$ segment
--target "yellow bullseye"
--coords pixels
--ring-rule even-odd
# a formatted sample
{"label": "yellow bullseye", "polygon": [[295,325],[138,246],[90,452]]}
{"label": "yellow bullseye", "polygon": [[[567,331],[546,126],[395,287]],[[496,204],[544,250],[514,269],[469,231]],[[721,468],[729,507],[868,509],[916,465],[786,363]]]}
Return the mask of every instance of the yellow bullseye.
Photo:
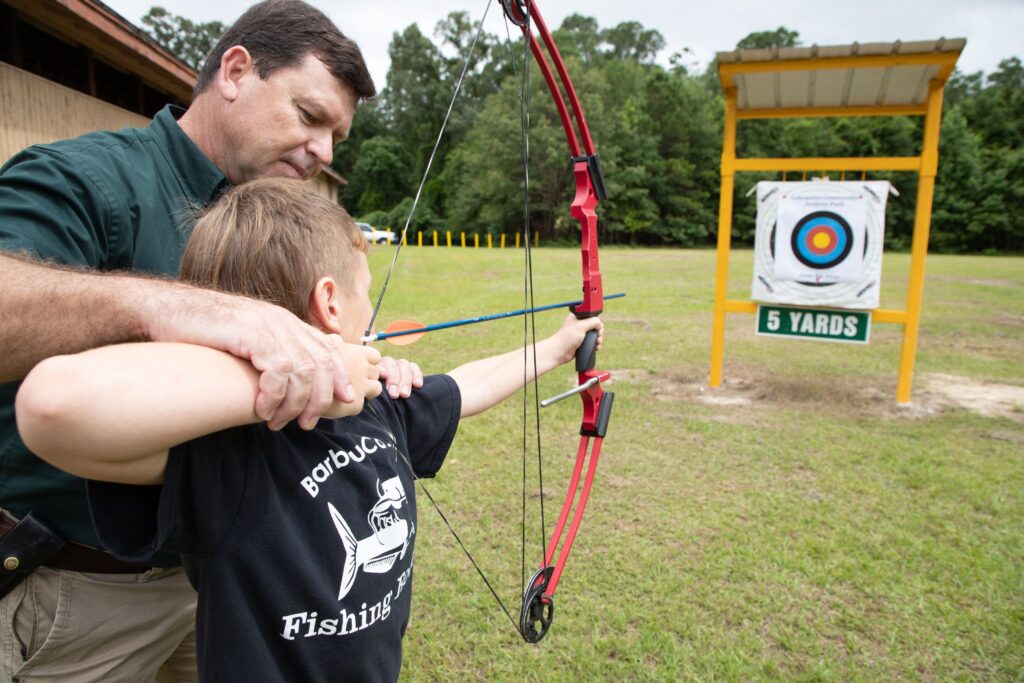
{"label": "yellow bullseye", "polygon": [[815,248],[819,250],[823,250],[831,245],[831,237],[827,233],[819,232],[813,236],[812,241]]}

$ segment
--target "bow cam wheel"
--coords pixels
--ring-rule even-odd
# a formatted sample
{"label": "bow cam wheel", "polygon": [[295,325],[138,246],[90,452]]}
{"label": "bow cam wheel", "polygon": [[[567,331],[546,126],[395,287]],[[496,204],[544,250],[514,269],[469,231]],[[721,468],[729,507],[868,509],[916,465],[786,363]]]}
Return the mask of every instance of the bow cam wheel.
{"label": "bow cam wheel", "polygon": [[554,607],[553,597],[544,595],[554,567],[546,567],[537,571],[531,579],[529,586],[524,594],[520,618],[520,631],[522,636],[527,642],[536,643],[543,639],[547,632],[553,619]]}

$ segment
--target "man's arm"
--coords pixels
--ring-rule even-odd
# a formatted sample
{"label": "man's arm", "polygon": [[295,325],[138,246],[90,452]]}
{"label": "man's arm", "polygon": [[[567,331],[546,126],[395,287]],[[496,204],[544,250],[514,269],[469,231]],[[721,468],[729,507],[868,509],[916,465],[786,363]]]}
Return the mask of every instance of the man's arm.
{"label": "man's arm", "polygon": [[301,426],[311,428],[336,396],[345,402],[355,399],[350,377],[335,344],[325,335],[283,309],[270,304],[198,288],[176,282],[132,275],[104,274],[56,266],[0,254],[0,310],[4,311],[4,324],[0,326],[0,348],[6,349],[0,360],[0,379],[7,382],[22,378],[39,360],[113,343],[143,340],[193,343],[221,350],[250,362],[261,375],[254,413],[278,429],[297,415]]}
{"label": "man's arm", "polygon": [[[251,364],[221,351],[190,344],[141,343],[112,345],[76,354],[49,358],[35,367],[22,384],[15,403],[18,429],[27,446],[43,459],[75,475],[98,480],[141,484],[162,482],[168,450],[175,445],[234,426],[260,421],[253,408],[260,377]],[[358,398],[350,403],[334,402],[327,411],[332,418],[355,414],[362,410],[364,398],[372,398],[381,392],[376,364],[380,357],[374,349],[340,343],[340,337],[330,337],[355,377]]]}
{"label": "man's arm", "polygon": [[[596,317],[579,320],[569,314],[559,331],[550,337],[537,343],[535,355],[532,347],[526,347],[526,353],[521,349],[464,364],[447,373],[458,384],[462,399],[461,417],[468,417],[489,409],[524,386],[524,377],[534,378],[534,354],[536,359],[538,377],[555,368],[573,359],[576,349],[582,344],[588,330],[598,330],[598,348],[603,340],[603,323]],[[524,372],[524,355],[526,363],[526,372]]]}

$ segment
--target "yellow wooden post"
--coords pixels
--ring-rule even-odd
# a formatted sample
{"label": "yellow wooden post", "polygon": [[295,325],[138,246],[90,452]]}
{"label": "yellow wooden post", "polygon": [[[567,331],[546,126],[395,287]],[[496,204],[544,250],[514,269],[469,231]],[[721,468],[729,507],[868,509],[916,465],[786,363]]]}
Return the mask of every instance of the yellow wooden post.
{"label": "yellow wooden post", "polygon": [[718,388],[721,384],[724,348],[729,257],[730,253],[732,224],[735,165],[737,88],[731,88],[726,91],[725,114],[721,168],[720,200],[717,242],[717,259],[710,376],[709,386]]}
{"label": "yellow wooden post", "polygon": [[492,234],[488,233],[487,238],[487,248],[490,249],[493,247],[492,240]]}
{"label": "yellow wooden post", "polygon": [[515,236],[515,248],[518,249],[520,248],[520,233],[516,231]]}
{"label": "yellow wooden post", "polygon": [[401,239],[402,246],[407,246],[407,236],[406,232],[403,232]]}
{"label": "yellow wooden post", "polygon": [[500,249],[504,249],[506,245],[506,237],[504,233],[501,233],[500,240]]}
{"label": "yellow wooden post", "polygon": [[538,232],[534,232],[534,248],[539,247],[539,230]]}
{"label": "yellow wooden post", "polygon": [[897,390],[897,403],[908,403],[910,399],[923,295],[925,263],[926,259],[934,194],[934,188],[938,165],[938,151],[944,82],[936,80],[929,82],[929,91],[924,131],[912,243],[911,264],[908,291],[907,316],[901,353]]}
{"label": "yellow wooden post", "polygon": [[474,249],[479,248],[479,235],[478,233],[474,233],[473,237],[474,245]]}
{"label": "yellow wooden post", "polygon": [[423,246],[423,235],[422,231],[417,231],[417,236],[418,246],[421,247]]}
{"label": "yellow wooden post", "polygon": [[438,232],[437,230],[433,230],[433,245],[435,248],[438,247]]}
{"label": "yellow wooden post", "polygon": [[461,248],[465,248],[466,246],[466,240],[465,233],[464,231],[460,233]]}
{"label": "yellow wooden post", "polygon": [[450,249],[452,245],[451,232],[450,230],[446,230],[446,246]]}

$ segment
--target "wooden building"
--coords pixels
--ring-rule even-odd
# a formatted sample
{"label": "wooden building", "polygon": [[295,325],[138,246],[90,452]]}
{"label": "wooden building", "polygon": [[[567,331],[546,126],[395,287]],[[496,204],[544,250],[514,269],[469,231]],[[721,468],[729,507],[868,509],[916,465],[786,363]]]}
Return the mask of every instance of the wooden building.
{"label": "wooden building", "polygon": [[[151,117],[168,103],[188,106],[197,72],[142,31],[98,0],[0,0],[0,163],[29,145],[78,136],[90,131],[147,126]],[[336,201],[343,178],[329,168],[309,182],[317,192]]]}

